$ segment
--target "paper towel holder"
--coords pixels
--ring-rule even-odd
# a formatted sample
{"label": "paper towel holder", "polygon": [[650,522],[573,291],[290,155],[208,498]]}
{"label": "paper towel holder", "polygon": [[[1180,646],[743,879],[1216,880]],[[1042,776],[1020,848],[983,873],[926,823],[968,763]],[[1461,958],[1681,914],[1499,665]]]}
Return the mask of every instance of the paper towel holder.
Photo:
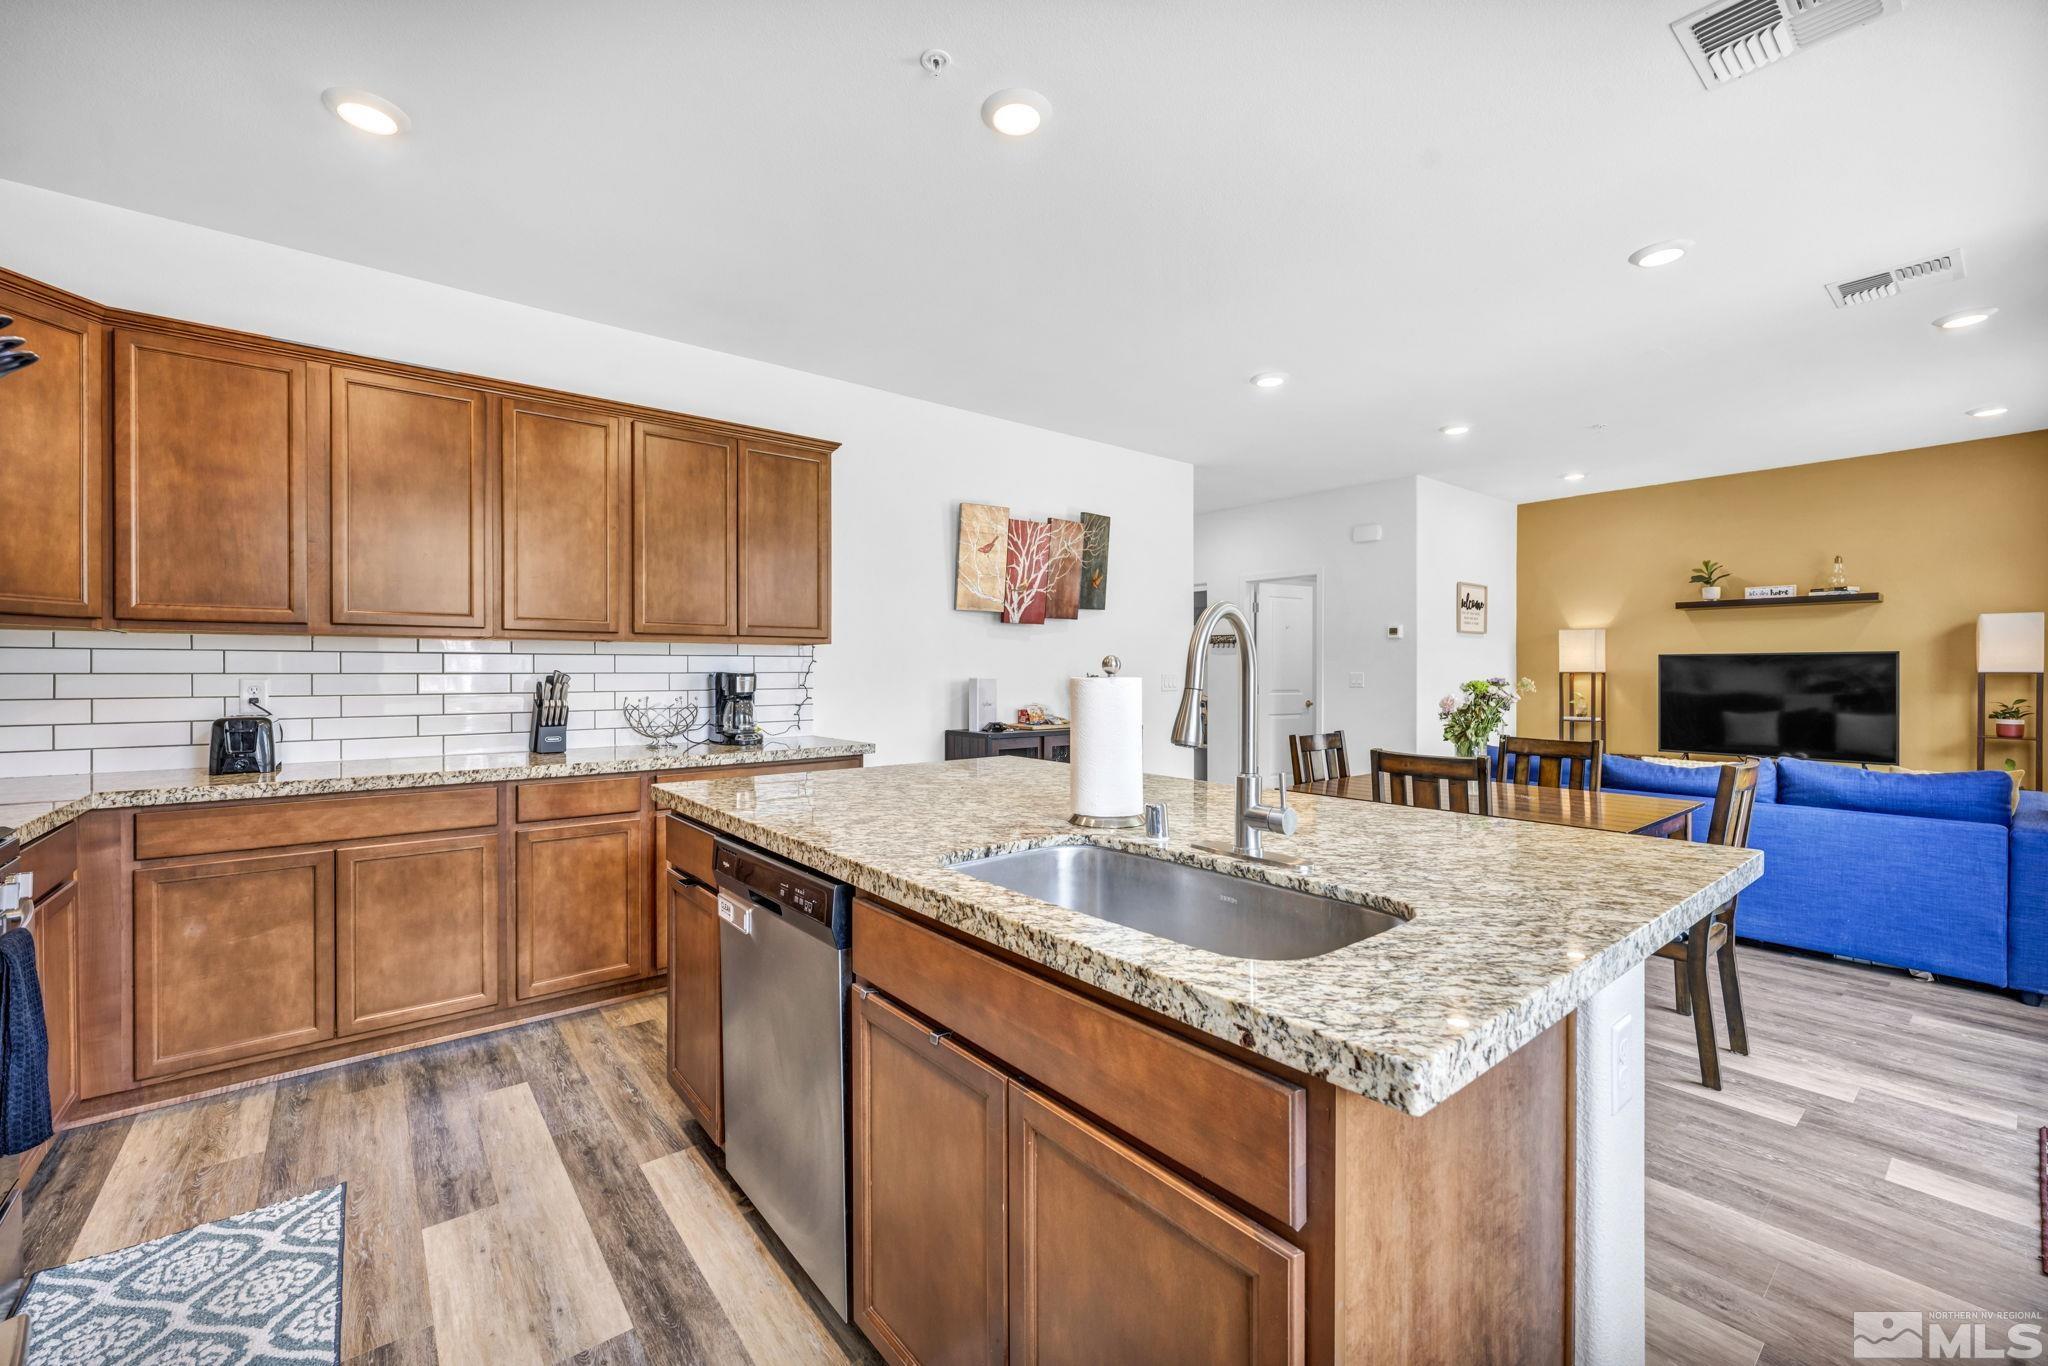
{"label": "paper towel holder", "polygon": [[[1137,828],[1145,823],[1144,814],[1112,817],[1102,817],[1075,813],[1070,818],[1070,823],[1079,828],[1113,830]],[[1103,657],[1101,663],[1102,677],[1116,677],[1122,668],[1122,662],[1119,656],[1110,654]]]}

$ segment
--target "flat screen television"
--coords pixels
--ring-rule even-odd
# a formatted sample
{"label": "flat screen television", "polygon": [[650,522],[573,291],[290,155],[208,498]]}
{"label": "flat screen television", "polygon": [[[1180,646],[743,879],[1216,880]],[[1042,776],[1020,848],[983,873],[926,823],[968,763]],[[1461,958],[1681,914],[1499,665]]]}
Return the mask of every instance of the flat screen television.
{"label": "flat screen television", "polygon": [[1659,659],[1659,746],[1661,750],[1765,756],[1792,755],[1820,760],[1893,764],[1898,762],[1899,655],[1894,652],[1661,655]]}

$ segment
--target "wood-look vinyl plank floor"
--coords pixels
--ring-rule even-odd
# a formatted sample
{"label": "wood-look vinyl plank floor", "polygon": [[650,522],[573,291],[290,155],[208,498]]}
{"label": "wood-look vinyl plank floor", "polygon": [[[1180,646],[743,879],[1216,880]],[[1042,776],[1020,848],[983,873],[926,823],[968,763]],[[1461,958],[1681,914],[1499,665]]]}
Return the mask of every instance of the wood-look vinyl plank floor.
{"label": "wood-look vinyl plank floor", "polygon": [[[354,1366],[471,1362],[647,1366],[876,1360],[864,1342],[820,1306],[664,1082],[660,1002],[637,1001],[255,1087],[66,1133],[30,1188],[25,1252],[32,1270],[131,1244],[340,1180],[350,1187],[343,1358]],[[1753,1055],[1722,1054],[1724,1091],[1700,1088],[1691,1022],[1670,1009],[1669,981],[1653,971],[1645,997],[1648,1359],[1663,1366],[1794,1366],[1847,1360],[1851,1313],[1871,1309],[2041,1309],[2048,1301],[2031,1214],[2039,1117],[2048,1107],[2048,1014],[1987,992],[1745,945],[1740,952]]]}
{"label": "wood-look vinyl plank floor", "polygon": [[[2048,1278],[2041,1275],[2036,1179],[2038,1114],[2048,1106],[2048,1010],[2025,1007],[1999,993],[1745,944],[1738,947],[1751,1056],[1720,1053],[1724,1090],[1716,1097],[1699,1085],[1692,1021],[1672,1010],[1668,981],[1654,973],[1646,990],[1647,1271],[1650,1362],[1665,1366],[1722,1360],[1758,1344],[1754,1366],[1805,1366],[1849,1360],[1852,1313],[1878,1309],[2048,1311]],[[1725,1040],[1725,1018],[1716,982],[1713,1005]]]}

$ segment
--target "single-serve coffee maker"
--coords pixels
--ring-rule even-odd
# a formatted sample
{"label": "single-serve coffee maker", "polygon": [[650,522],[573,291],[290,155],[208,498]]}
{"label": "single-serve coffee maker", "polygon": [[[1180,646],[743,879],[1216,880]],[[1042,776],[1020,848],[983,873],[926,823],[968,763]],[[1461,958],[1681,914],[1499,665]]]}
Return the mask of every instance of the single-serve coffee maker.
{"label": "single-serve coffee maker", "polygon": [[754,707],[756,676],[752,673],[719,672],[712,675],[713,706],[710,737],[713,742],[739,746],[757,746],[763,743],[763,734],[755,722]]}

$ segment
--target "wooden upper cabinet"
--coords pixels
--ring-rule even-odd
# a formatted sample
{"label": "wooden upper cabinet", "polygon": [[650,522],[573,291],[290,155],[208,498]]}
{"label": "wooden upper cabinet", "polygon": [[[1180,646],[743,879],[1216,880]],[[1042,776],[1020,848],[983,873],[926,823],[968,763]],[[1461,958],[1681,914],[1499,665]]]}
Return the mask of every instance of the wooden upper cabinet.
{"label": "wooden upper cabinet", "polygon": [[308,621],[306,363],[287,355],[123,329],[115,339],[114,479],[116,618],[231,623],[303,623]]}
{"label": "wooden upper cabinet", "polygon": [[1198,1366],[1300,1366],[1304,1356],[1305,1280],[1303,1253],[1111,1135],[1045,1097],[1013,1083],[1009,1093],[1009,1361],[1016,1363],[1159,1361]]}
{"label": "wooden upper cabinet", "polygon": [[328,540],[331,584],[330,618],[337,624],[418,627],[439,630],[482,630],[488,626],[487,573],[487,403],[482,392],[418,379],[336,367],[330,375]]}
{"label": "wooden upper cabinet", "polygon": [[628,484],[621,459],[621,419],[603,410],[505,398],[500,410],[503,570],[503,625],[506,630],[611,636],[625,629],[623,605]]}
{"label": "wooden upper cabinet", "polygon": [[105,349],[103,329],[84,315],[0,285],[0,313],[14,320],[0,332],[21,336],[40,361],[0,381],[0,508],[7,509],[5,534],[0,536],[0,614],[63,618],[96,618],[104,609]]}
{"label": "wooden upper cabinet", "polygon": [[807,641],[826,641],[830,632],[831,518],[830,454],[746,437],[739,444],[738,573],[739,635]]}
{"label": "wooden upper cabinet", "polygon": [[728,435],[667,424],[637,421],[633,425],[633,631],[648,635],[728,637],[737,633],[737,441]]}

